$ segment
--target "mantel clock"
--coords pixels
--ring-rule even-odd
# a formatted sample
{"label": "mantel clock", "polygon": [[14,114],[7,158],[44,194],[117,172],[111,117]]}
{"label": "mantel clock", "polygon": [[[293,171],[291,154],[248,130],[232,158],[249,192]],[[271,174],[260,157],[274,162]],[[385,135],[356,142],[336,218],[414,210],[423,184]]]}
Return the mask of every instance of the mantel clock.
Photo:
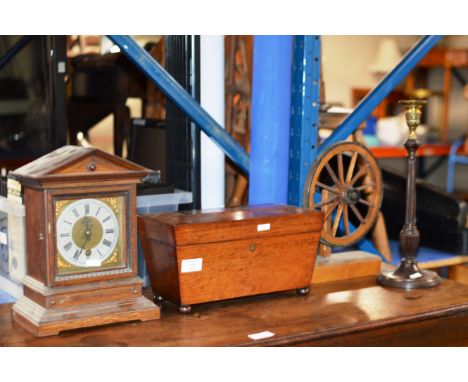
{"label": "mantel clock", "polygon": [[14,319],[38,337],[56,334],[64,330],[132,320],[149,320],[159,318],[159,308],[142,295],[142,281],[137,275],[136,226],[136,185],[152,171],[94,148],[64,146],[20,168],[9,174],[10,185],[16,183],[23,193],[26,212],[27,275],[24,280],[24,296],[17,301],[13,308]]}

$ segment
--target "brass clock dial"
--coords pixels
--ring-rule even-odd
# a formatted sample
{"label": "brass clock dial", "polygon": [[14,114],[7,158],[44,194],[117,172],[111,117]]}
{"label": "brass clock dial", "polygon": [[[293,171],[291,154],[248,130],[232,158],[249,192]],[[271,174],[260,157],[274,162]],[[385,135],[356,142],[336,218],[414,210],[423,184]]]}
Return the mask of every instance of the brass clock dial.
{"label": "brass clock dial", "polygon": [[113,265],[119,265],[121,258],[121,211],[122,203],[119,197],[112,198],[91,198],[62,201],[61,205],[56,203],[56,237],[57,249],[61,258],[58,264],[59,271],[73,271],[82,270],[91,267],[99,267]]}

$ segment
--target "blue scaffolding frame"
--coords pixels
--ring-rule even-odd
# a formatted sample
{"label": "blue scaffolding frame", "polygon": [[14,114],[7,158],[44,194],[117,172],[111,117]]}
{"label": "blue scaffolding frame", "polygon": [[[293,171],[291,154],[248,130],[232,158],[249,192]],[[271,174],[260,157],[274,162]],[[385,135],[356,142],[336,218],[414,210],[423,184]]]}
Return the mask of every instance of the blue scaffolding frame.
{"label": "blue scaffolding frame", "polygon": [[[318,146],[318,114],[320,87],[320,36],[296,36],[294,46],[291,121],[290,166],[288,190],[288,201],[292,204],[302,204],[301,196],[307,169],[321,152],[336,142],[346,139],[379,104],[407,75],[443,36],[425,36],[404,56],[399,64],[383,78],[381,82],[364,98],[356,108],[325,141]],[[135,65],[172,101],[204,131],[244,173],[249,174],[249,155],[198,103],[194,98],[179,85],[149,53],[139,46],[132,37],[123,35],[107,35]],[[23,36],[0,60],[0,66],[5,66],[34,36]]]}
{"label": "blue scaffolding frame", "polygon": [[[306,177],[311,165],[322,152],[335,143],[344,140],[355,131],[364,120],[380,103],[409,73],[417,64],[435,45],[441,38],[441,36],[425,36],[409,50],[398,65],[384,77],[381,81],[360,103],[333,132],[328,138],[319,144],[318,130],[319,122],[320,82],[320,63],[321,45],[319,36],[296,36],[293,53],[293,69],[291,103],[290,150],[288,191],[288,204],[303,206],[303,193]],[[370,240],[364,239],[356,244],[359,249],[381,255]],[[321,199],[321,195],[313,195],[317,202]],[[337,228],[341,233],[344,229],[341,223]]]}
{"label": "blue scaffolding frame", "polygon": [[302,202],[302,196],[306,177],[311,165],[316,158],[318,147],[318,137],[320,94],[320,67],[321,41],[320,36],[296,36],[294,40],[293,51],[291,94],[291,109],[288,190],[288,204],[300,206]]}
{"label": "blue scaffolding frame", "polygon": [[355,131],[359,126],[394,88],[400,83],[426,54],[432,49],[442,36],[425,36],[410,49],[397,66],[386,75],[380,82],[343,121],[333,132],[329,137],[319,144],[318,137],[320,78],[320,39],[315,36],[297,36],[294,49],[293,76],[291,110],[290,166],[289,179],[288,201],[293,205],[303,205],[302,194],[307,172],[314,160],[326,149],[335,143],[344,140]]}
{"label": "blue scaffolding frame", "polygon": [[[288,204],[302,205],[302,193],[308,169],[318,155],[333,144],[346,139],[394,88],[402,81],[417,64],[435,45],[442,36],[425,36],[409,50],[398,65],[384,77],[378,85],[372,90],[334,131],[330,136],[319,145],[318,138],[320,79],[320,38],[316,36],[296,36],[293,51],[293,59],[291,114],[291,128],[288,194]],[[162,67],[141,47],[129,36],[120,36],[110,35],[109,37],[134,64],[209,136],[225,153],[235,163],[247,174],[249,174],[249,157],[247,153]],[[359,248],[378,253],[369,241],[364,240],[358,244]]]}
{"label": "blue scaffolding frame", "polygon": [[31,35],[27,35],[22,37],[1,57],[0,58],[0,70],[12,60],[18,53],[22,51],[22,49],[35,37]]}
{"label": "blue scaffolding frame", "polygon": [[240,144],[215,121],[185,89],[168,73],[164,69],[152,56],[141,47],[137,43],[131,36],[125,36],[109,35],[109,37],[134,64],[175,104],[201,129],[220,147],[223,152],[247,174],[249,173],[249,156]]}
{"label": "blue scaffolding frame", "polygon": [[[386,75],[381,81],[359,104],[332,133],[328,138],[319,144],[318,139],[320,80],[320,58],[321,42],[319,36],[294,36],[291,96],[291,113],[288,194],[288,204],[303,205],[302,194],[308,170],[318,155],[335,143],[346,139],[382,101],[409,73],[417,64],[436,44],[443,36],[432,35],[424,37],[410,49],[397,66]],[[194,98],[179,85],[149,53],[139,46],[131,36],[109,35],[109,37],[134,64],[173,102],[201,129],[207,134],[244,173],[249,174],[250,159],[247,153],[199,104]],[[34,36],[23,36],[0,60],[0,68],[6,65]],[[372,252],[377,252],[370,242],[364,241],[358,246]]]}

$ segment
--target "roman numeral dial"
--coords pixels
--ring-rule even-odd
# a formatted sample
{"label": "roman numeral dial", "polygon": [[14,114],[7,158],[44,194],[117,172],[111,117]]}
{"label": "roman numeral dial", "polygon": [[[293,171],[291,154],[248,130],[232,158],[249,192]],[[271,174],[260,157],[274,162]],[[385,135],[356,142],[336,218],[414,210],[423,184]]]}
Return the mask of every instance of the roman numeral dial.
{"label": "roman numeral dial", "polygon": [[121,215],[112,206],[100,199],[96,199],[86,198],[73,200],[66,204],[62,209],[57,211],[56,232],[57,249],[62,258],[68,263],[75,267],[98,267],[111,257],[113,253],[119,250],[116,246],[120,243]]}

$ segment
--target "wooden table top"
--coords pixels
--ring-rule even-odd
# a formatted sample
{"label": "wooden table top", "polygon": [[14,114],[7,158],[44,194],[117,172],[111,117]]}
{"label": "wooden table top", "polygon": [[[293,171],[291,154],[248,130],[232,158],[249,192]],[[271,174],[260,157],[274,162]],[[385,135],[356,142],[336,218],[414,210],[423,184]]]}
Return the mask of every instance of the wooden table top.
{"label": "wooden table top", "polygon": [[[193,307],[192,313],[185,315],[178,313],[172,303],[164,303],[159,321],[128,323],[76,330],[45,338],[36,338],[11,320],[11,304],[0,305],[0,346],[185,346],[304,345],[308,346],[321,345],[422,346],[468,346],[468,286],[445,279],[440,286],[430,289],[409,291],[379,287],[373,277],[313,286],[308,296],[297,296],[293,291],[198,305]],[[273,337],[252,341],[247,335],[265,331],[274,333]]]}

